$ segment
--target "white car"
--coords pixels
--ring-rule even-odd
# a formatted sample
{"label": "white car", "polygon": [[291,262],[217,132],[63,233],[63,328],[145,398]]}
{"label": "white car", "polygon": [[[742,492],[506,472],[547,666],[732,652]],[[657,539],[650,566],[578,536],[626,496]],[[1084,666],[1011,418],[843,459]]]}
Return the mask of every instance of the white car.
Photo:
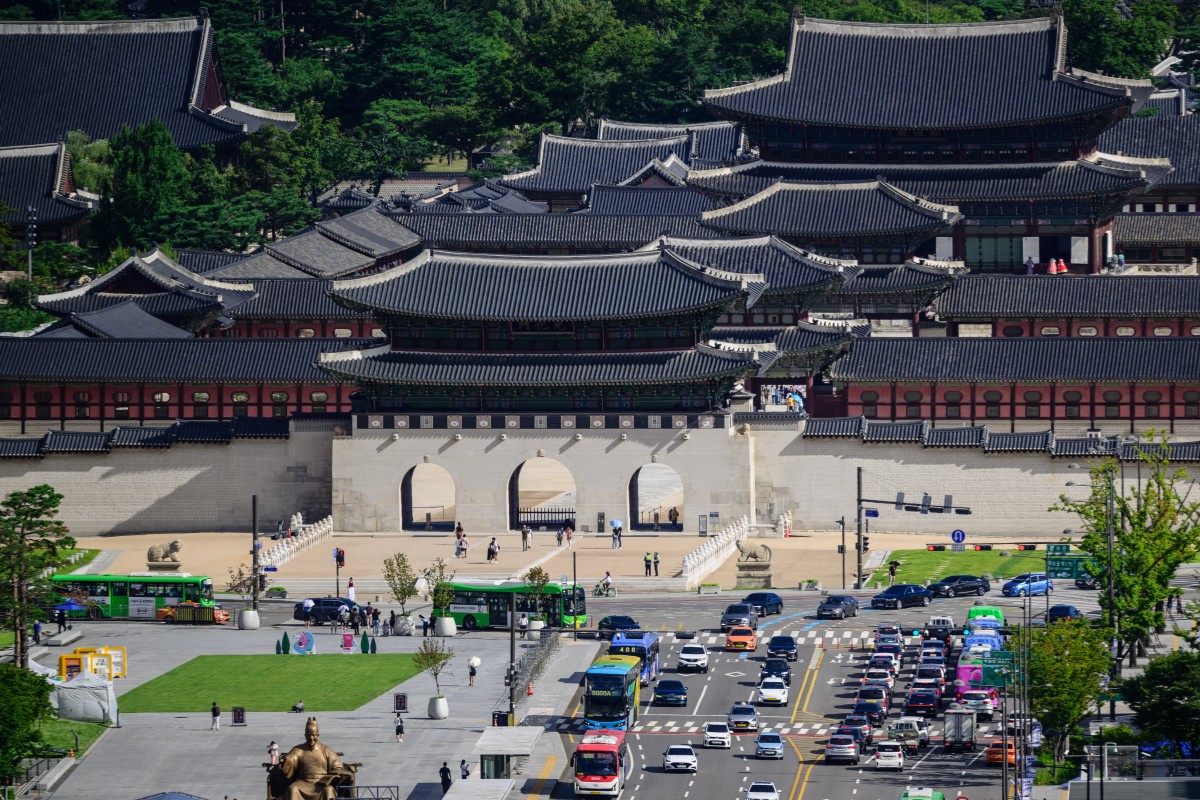
{"label": "white car", "polygon": [[894,769],[901,772],[904,767],[904,746],[900,741],[889,741],[878,742],[876,747],[875,762],[876,769]]}
{"label": "white car", "polygon": [[670,745],[663,755],[663,771],[683,771],[695,773],[698,769],[698,759],[696,753],[690,745]]}
{"label": "white car", "polygon": [[681,647],[677,660],[676,669],[681,672],[694,670],[708,673],[708,652],[704,646],[696,644],[686,644]]}
{"label": "white car", "polygon": [[774,784],[770,782],[755,782],[745,789],[745,794],[746,800],[780,800],[780,796],[778,791]]}
{"label": "white car", "polygon": [[787,705],[789,698],[789,688],[782,679],[776,678],[768,678],[763,681],[758,688],[758,702],[761,704],[770,704]]}
{"label": "white car", "polygon": [[875,647],[886,645],[899,645],[902,647],[906,646],[902,636],[898,634],[877,634],[875,641]]}
{"label": "white car", "polygon": [[862,680],[862,685],[867,685],[874,684],[886,686],[889,691],[894,690],[895,677],[889,670],[883,669],[867,669]]}
{"label": "white car", "polygon": [[710,722],[705,725],[703,743],[706,748],[722,748],[727,749],[731,748],[732,739],[730,729],[727,723],[721,722]]}

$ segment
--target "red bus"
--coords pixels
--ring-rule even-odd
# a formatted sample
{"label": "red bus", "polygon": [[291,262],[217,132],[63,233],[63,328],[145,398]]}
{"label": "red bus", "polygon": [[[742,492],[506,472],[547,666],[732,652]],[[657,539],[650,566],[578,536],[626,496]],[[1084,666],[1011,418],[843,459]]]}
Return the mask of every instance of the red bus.
{"label": "red bus", "polygon": [[614,797],[619,796],[632,772],[632,759],[625,732],[620,730],[600,730],[588,732],[584,735],[572,757],[572,763],[575,771],[574,790],[576,796],[604,795]]}

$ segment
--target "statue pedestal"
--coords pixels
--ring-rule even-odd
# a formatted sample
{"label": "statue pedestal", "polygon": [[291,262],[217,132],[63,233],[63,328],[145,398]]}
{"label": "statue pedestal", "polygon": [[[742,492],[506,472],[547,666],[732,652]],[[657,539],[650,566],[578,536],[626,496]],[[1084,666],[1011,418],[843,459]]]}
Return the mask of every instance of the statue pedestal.
{"label": "statue pedestal", "polygon": [[772,587],[773,581],[770,562],[737,562],[736,589],[764,589]]}
{"label": "statue pedestal", "polygon": [[147,570],[151,572],[156,572],[177,573],[181,571],[181,562],[173,561],[168,562],[158,561],[152,562],[146,562]]}

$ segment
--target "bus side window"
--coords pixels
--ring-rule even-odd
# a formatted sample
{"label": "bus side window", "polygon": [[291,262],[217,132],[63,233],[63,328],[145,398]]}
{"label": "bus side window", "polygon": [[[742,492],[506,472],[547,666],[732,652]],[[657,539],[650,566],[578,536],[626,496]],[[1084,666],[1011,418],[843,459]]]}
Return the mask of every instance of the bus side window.
{"label": "bus side window", "polygon": [[117,581],[110,584],[112,597],[113,596],[125,597],[127,593],[127,585],[123,582]]}
{"label": "bus side window", "polygon": [[131,582],[129,585],[129,593],[131,597],[144,597],[148,596],[146,590],[146,584],[139,582]]}
{"label": "bus side window", "polygon": [[189,602],[199,602],[199,587],[194,584],[188,584],[183,587],[186,592],[186,600]]}

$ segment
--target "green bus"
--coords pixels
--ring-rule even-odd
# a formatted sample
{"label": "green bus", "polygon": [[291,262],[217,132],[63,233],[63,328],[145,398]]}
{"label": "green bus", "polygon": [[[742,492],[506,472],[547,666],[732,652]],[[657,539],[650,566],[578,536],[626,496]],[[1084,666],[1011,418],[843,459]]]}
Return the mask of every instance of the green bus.
{"label": "green bus", "polygon": [[212,578],[205,576],[195,576],[184,573],[142,573],[129,575],[81,574],[57,574],[52,577],[53,590],[58,603],[73,598],[85,606],[83,610],[68,612],[69,616],[96,620],[105,618],[158,619],[160,609],[186,604],[216,608]]}
{"label": "green bus", "polygon": [[548,583],[544,588],[540,603],[531,593],[528,585],[519,581],[505,581],[492,584],[449,583],[454,595],[448,611],[458,625],[467,630],[483,628],[509,628],[510,599],[515,595],[516,615],[541,616],[549,627],[582,627],[586,622],[585,591],[580,585],[566,586],[556,583]]}

